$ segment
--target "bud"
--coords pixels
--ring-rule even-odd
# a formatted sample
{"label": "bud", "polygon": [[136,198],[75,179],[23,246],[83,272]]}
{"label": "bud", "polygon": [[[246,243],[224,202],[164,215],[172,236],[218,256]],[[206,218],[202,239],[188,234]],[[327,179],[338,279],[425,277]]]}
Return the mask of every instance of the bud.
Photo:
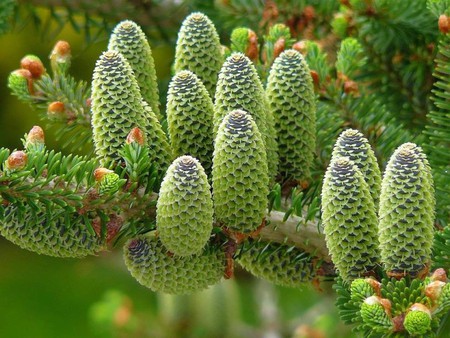
{"label": "bud", "polygon": [[37,56],[33,55],[27,55],[20,60],[21,68],[24,69],[29,70],[31,74],[33,79],[40,79],[42,75],[46,72],[45,68],[42,62]]}
{"label": "bud", "polygon": [[55,45],[49,57],[50,58],[52,70],[57,73],[60,72],[64,73],[70,66],[71,58],[71,48],[68,42],[60,40]]}
{"label": "bud", "polygon": [[30,71],[26,69],[19,69],[10,73],[8,80],[8,86],[12,91],[13,94],[19,96],[19,97],[24,96],[28,96],[33,94],[33,86],[32,75]]}
{"label": "bud", "polygon": [[307,51],[306,40],[301,40],[296,42],[295,42],[292,47],[292,49],[294,49],[301,53],[304,57]]}
{"label": "bud", "polygon": [[439,268],[435,270],[432,275],[431,278],[432,281],[438,281],[447,282],[447,275],[445,269],[441,268]]}
{"label": "bud", "polygon": [[33,126],[33,127],[29,132],[26,137],[26,139],[25,146],[28,151],[31,146],[37,146],[41,150],[45,143],[44,130],[39,126]]}
{"label": "bud", "polygon": [[15,151],[10,154],[5,163],[5,169],[11,171],[20,170],[24,168],[26,166],[28,158],[27,154],[23,151]]}
{"label": "bud", "polygon": [[97,168],[94,172],[94,176],[98,184],[98,190],[99,194],[112,194],[119,190],[124,181],[120,179],[119,175],[112,171],[104,168]]}
{"label": "bud", "polygon": [[275,42],[274,46],[273,55],[274,60],[276,58],[285,50],[286,46],[286,41],[284,38],[280,38]]}
{"label": "bud", "polygon": [[320,82],[319,74],[314,70],[311,70],[310,73],[311,77],[313,81],[314,86],[317,87],[319,86]]}
{"label": "bud", "polygon": [[372,279],[367,278],[367,279],[358,278],[354,280],[353,280],[350,287],[351,296],[351,300],[354,302],[358,303],[358,304],[363,302],[367,298],[375,295],[378,296],[379,294],[372,286],[370,281],[375,281]]}
{"label": "bud", "polygon": [[133,142],[137,143],[142,146],[145,144],[144,137],[145,137],[143,132],[137,127],[136,127],[131,130],[126,139],[126,143],[128,144],[135,143]]}
{"label": "bud", "polygon": [[101,181],[105,176],[105,175],[114,173],[114,171],[112,170],[101,167],[94,170],[94,177],[96,181],[97,182],[101,182]]}
{"label": "bud", "polygon": [[436,302],[439,298],[442,292],[443,287],[447,284],[446,283],[441,281],[434,281],[426,285],[425,290],[425,295],[429,298],[434,302]]}
{"label": "bud", "polygon": [[403,324],[405,328],[410,334],[415,336],[418,335],[423,335],[430,330],[431,326],[431,314],[429,309],[424,305],[420,303],[415,303],[410,307],[410,311],[406,315]]}
{"label": "bud", "polygon": [[307,6],[306,5],[303,11],[303,15],[305,18],[307,22],[311,21],[316,15],[314,7],[310,5]]}
{"label": "bud", "polygon": [[450,33],[450,20],[448,16],[444,14],[443,14],[439,16],[438,25],[439,29],[443,34],[447,34],[449,31]]}
{"label": "bud", "polygon": [[49,104],[47,110],[47,115],[49,118],[56,119],[60,119],[66,117],[65,110],[65,105],[63,102],[59,101],[54,101]]}
{"label": "bud", "polygon": [[389,332],[393,327],[393,323],[390,317],[388,312],[383,304],[384,302],[380,297],[376,296],[372,296],[367,298],[361,306],[360,312],[364,323],[368,325],[372,329],[377,329],[377,332]]}
{"label": "bud", "polygon": [[348,80],[344,82],[344,84],[343,88],[345,93],[354,96],[358,96],[359,94],[359,88],[357,82],[350,80]]}

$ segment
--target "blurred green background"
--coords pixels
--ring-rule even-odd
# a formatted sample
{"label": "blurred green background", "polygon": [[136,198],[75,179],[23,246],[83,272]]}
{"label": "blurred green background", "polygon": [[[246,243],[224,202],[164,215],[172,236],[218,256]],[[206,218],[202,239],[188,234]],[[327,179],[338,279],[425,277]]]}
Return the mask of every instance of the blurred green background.
{"label": "blurred green background", "polygon": [[[122,260],[120,249],[82,260],[48,258],[25,251],[0,238],[0,337],[19,338],[126,337],[335,337],[350,337],[349,330],[338,321],[333,304],[333,293],[329,284],[322,287],[326,290],[319,292],[311,286],[298,290],[275,287],[254,279],[242,271],[237,271],[235,278],[205,292],[187,297],[175,297],[158,295],[141,286],[128,274]],[[68,25],[55,36],[40,33],[33,24],[26,24],[0,36],[0,145],[11,148],[21,148],[20,138],[34,125],[41,125],[46,132],[46,142],[49,148],[59,149],[51,132],[38,117],[37,113],[11,95],[6,85],[8,74],[19,67],[20,59],[27,54],[36,54],[48,65],[48,56],[55,42],[60,39],[69,41],[72,46],[73,61],[71,73],[77,78],[89,82],[97,58],[107,45],[107,32],[95,43],[87,44],[82,34],[76,32]],[[173,54],[173,43],[150,40],[163,93],[168,81]],[[171,36],[173,42],[177,36]]]}

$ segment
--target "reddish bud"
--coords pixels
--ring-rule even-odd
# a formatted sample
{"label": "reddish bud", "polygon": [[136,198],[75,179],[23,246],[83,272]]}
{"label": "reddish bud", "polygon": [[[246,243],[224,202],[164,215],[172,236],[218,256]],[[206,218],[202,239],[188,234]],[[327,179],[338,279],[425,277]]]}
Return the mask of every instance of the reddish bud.
{"label": "reddish bud", "polygon": [[351,8],[351,5],[349,0],[340,0],[340,3],[345,6],[349,8]]}
{"label": "reddish bud", "polygon": [[344,92],[347,94],[359,94],[359,90],[358,85],[355,81],[349,80],[348,80],[344,82]]}
{"label": "reddish bud", "polygon": [[37,56],[33,55],[28,55],[24,57],[23,57],[20,62],[22,69],[26,69],[26,70],[30,71],[31,74],[33,79],[40,79],[41,77],[45,72],[46,71],[44,66],[42,62]]}
{"label": "reddish bud", "polygon": [[13,86],[17,87],[17,83],[19,83],[20,88],[24,88],[22,89],[25,90],[24,85],[24,80],[26,81],[27,85],[27,89],[28,93],[32,94],[34,93],[33,86],[33,78],[32,74],[29,70],[25,69],[18,69],[14,71],[13,71],[10,76],[11,78],[10,82],[14,82],[13,83],[9,84],[11,88]]}
{"label": "reddish bud", "polygon": [[27,135],[26,142],[28,144],[44,144],[45,142],[45,138],[43,129],[39,126],[33,126],[32,128]]}
{"label": "reddish bud", "polygon": [[431,276],[431,280],[434,281],[438,281],[447,282],[447,275],[445,269],[441,268],[439,268],[435,270]]}
{"label": "reddish bud", "polygon": [[284,50],[286,45],[286,42],[284,38],[279,38],[274,45],[274,49],[273,54],[274,59],[278,57]]}
{"label": "reddish bud", "polygon": [[142,146],[144,145],[145,141],[144,142],[145,137],[143,132],[138,127],[134,127],[127,136],[126,141],[127,144],[131,144],[131,143],[135,142]]}
{"label": "reddish bud", "polygon": [[443,14],[439,16],[438,25],[439,29],[443,34],[447,34],[449,31],[450,33],[450,20],[448,16],[444,14]]}
{"label": "reddish bud", "polygon": [[307,21],[311,21],[315,16],[315,10],[313,6],[309,5],[305,7],[303,11],[303,14],[306,20]]}
{"label": "reddish bud", "polygon": [[446,284],[446,283],[442,281],[434,281],[430,283],[425,287],[425,295],[432,300],[435,301],[440,297],[443,288]]}
{"label": "reddish bud", "polygon": [[23,151],[13,151],[9,156],[7,160],[5,165],[7,170],[18,170],[22,169],[26,166],[27,162],[27,154]]}
{"label": "reddish bud", "polygon": [[248,45],[245,53],[248,58],[253,61],[257,61],[259,53],[258,44],[258,39],[256,33],[252,30],[248,29]]}
{"label": "reddish bud", "polygon": [[70,65],[71,53],[71,49],[69,43],[65,41],[58,41],[55,45],[49,57],[51,61],[52,70],[58,72],[63,72],[67,70]]}
{"label": "reddish bud", "polygon": [[306,55],[307,50],[306,47],[306,41],[304,40],[300,40],[302,41],[297,41],[297,42],[293,44],[292,48],[296,50],[302,54],[302,55]]}
{"label": "reddish bud", "polygon": [[314,86],[318,87],[320,82],[319,75],[316,71],[312,70],[311,69],[310,74],[311,75],[313,82]]}
{"label": "reddish bud", "polygon": [[50,117],[57,118],[63,117],[65,114],[65,104],[62,102],[58,101],[54,101],[48,105],[47,111],[47,115]]}
{"label": "reddish bud", "polygon": [[105,175],[113,173],[114,171],[101,167],[94,170],[94,177],[97,182],[100,182]]}

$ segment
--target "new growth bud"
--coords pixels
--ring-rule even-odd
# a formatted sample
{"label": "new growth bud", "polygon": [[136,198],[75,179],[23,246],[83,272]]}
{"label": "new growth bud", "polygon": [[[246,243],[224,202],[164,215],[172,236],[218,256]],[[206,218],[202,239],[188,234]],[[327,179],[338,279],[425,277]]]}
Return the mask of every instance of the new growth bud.
{"label": "new growth bud", "polygon": [[134,127],[127,136],[126,141],[127,144],[136,143],[137,143],[141,146],[143,146],[145,143],[145,136],[143,132],[138,127]]}
{"label": "new growth bud", "polygon": [[94,177],[98,185],[98,190],[99,194],[111,194],[117,191],[120,187],[123,180],[121,180],[118,174],[111,170],[102,167],[95,169],[94,173]]}
{"label": "new growth bud", "polygon": [[47,116],[52,119],[64,119],[66,116],[65,105],[63,102],[59,101],[54,101],[49,104],[47,110]]}
{"label": "new growth bud", "polygon": [[22,97],[26,97],[34,94],[33,85],[33,79],[32,74],[29,70],[25,69],[19,69],[10,73],[8,80],[8,87],[12,90],[13,94]]}
{"label": "new growth bud", "polygon": [[39,126],[33,126],[31,130],[29,132],[26,137],[25,148],[30,151],[34,148],[34,149],[38,150],[43,148],[45,144],[45,138],[43,129]]}
{"label": "new growth bud", "polygon": [[20,62],[21,68],[30,71],[31,74],[33,79],[40,79],[45,72],[46,72],[45,68],[42,62],[37,56],[33,55],[28,55],[24,57],[23,57]]}
{"label": "new growth bud", "polygon": [[450,32],[450,19],[447,15],[443,14],[439,16],[438,22],[438,26],[440,31],[444,34],[446,34]]}
{"label": "new growth bud", "polygon": [[415,303],[410,307],[410,311],[406,315],[403,324],[405,328],[410,334],[415,336],[418,335],[423,335],[430,330],[431,326],[431,314],[429,309],[424,305],[420,303]]}
{"label": "new growth bud", "polygon": [[23,151],[15,151],[10,154],[5,163],[5,169],[8,171],[14,171],[23,169],[26,165],[28,161],[28,157],[26,153]]}
{"label": "new growth bud", "polygon": [[55,45],[49,57],[51,64],[52,71],[56,74],[66,72],[70,66],[71,60],[71,48],[69,43],[60,39]]}

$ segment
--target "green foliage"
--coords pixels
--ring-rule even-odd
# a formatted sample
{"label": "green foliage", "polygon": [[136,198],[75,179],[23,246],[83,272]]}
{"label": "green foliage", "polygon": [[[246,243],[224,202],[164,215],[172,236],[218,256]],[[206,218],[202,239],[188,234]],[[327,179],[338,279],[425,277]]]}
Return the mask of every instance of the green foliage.
{"label": "green foliage", "polygon": [[110,37],[108,48],[110,50],[115,50],[121,53],[129,63],[139,86],[142,98],[148,103],[157,117],[161,119],[159,107],[159,99],[158,86],[156,76],[156,71],[151,49],[146,37],[141,28],[131,20],[126,20],[119,23],[114,29]]}
{"label": "green foliage", "polygon": [[249,243],[248,247],[243,247],[239,253],[237,261],[242,267],[257,277],[267,280],[273,284],[287,287],[298,288],[303,286],[305,282],[313,281],[311,280],[316,277],[316,270],[312,256],[297,248],[291,246],[272,243],[254,242],[256,243]]}
{"label": "green foliage", "polygon": [[337,72],[349,78],[354,78],[355,75],[365,66],[367,59],[364,55],[364,52],[359,42],[354,38],[347,38],[342,41],[338,54],[337,53],[336,68]]}
{"label": "green foliage", "polygon": [[203,168],[198,160],[190,156],[183,156],[176,159],[171,165],[167,171],[162,183],[157,204],[157,215],[156,220],[159,237],[163,245],[171,252],[176,255],[183,256],[188,256],[199,253],[205,246],[210,237],[213,226],[213,204],[208,180]]}
{"label": "green foliage", "polygon": [[224,272],[225,260],[223,252],[216,248],[205,248],[203,252],[199,254],[186,257],[171,255],[156,237],[145,236],[141,236],[130,240],[125,244],[124,251],[124,260],[132,276],[138,280],[138,282],[154,291],[158,291],[171,294],[188,294],[205,289],[209,286],[217,283],[222,277]]}
{"label": "green foliage", "polygon": [[379,224],[379,234],[381,257],[381,261],[388,272],[405,274],[415,276],[428,267],[430,263],[433,234],[434,210],[435,204],[433,184],[429,166],[422,149],[411,143],[406,143],[398,148],[392,156],[387,166],[383,178],[380,197]]}
{"label": "green foliage", "polygon": [[212,97],[214,94],[218,73],[221,67],[223,60],[222,52],[218,34],[213,24],[209,18],[201,13],[192,13],[184,20],[179,32],[176,47],[174,67],[175,73],[184,70],[189,70],[198,76]]}
{"label": "green foliage", "polygon": [[3,34],[9,31],[10,29],[15,8],[17,4],[15,0],[3,0],[1,4],[0,5],[0,34]]}
{"label": "green foliage", "polygon": [[378,258],[377,220],[374,202],[370,195],[369,188],[361,172],[352,161],[344,157],[334,157],[331,162],[325,175],[322,191],[322,220],[324,227],[325,239],[333,261],[344,281],[349,282],[354,279],[362,276],[376,268]]}
{"label": "green foliage", "polygon": [[262,223],[267,205],[268,185],[268,173],[266,153],[262,137],[251,115],[241,110],[234,110],[225,116],[219,128],[215,142],[215,147],[213,159],[212,180],[214,207],[216,221],[238,232],[250,232],[256,229]]}
{"label": "green foliage", "polygon": [[294,50],[289,50],[282,53],[275,61],[271,69],[267,82],[266,95],[269,102],[269,106],[275,118],[275,126],[277,137],[279,160],[279,172],[288,178],[300,180],[309,180],[311,176],[310,171],[315,151],[316,123],[315,109],[316,110],[314,90],[309,68],[300,53]]}
{"label": "green foliage", "polygon": [[198,77],[193,73],[189,71],[179,71],[172,79],[169,85],[167,100],[167,114],[168,130],[171,146],[175,156],[180,156],[187,154],[197,158],[202,164],[207,174],[211,172],[214,136],[213,129],[214,105],[205,87]]}

